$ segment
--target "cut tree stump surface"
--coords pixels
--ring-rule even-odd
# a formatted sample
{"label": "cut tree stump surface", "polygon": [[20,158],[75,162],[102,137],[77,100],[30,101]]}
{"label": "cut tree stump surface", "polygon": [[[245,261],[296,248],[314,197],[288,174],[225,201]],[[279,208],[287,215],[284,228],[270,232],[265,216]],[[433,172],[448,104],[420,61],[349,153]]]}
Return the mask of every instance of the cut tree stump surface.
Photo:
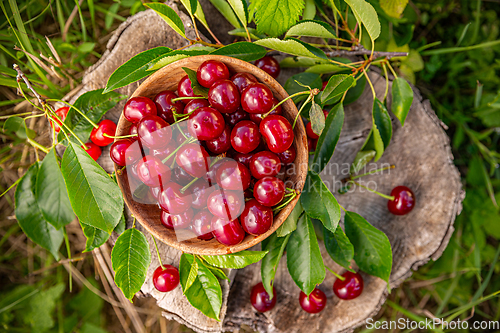
{"label": "cut tree stump surface", "polygon": [[[423,101],[419,92],[414,87],[415,97],[404,127],[393,117],[393,137],[390,145],[380,160],[375,164],[379,167],[394,164],[396,169],[361,178],[359,182],[388,194],[396,185],[405,185],[411,188],[416,196],[416,207],[406,216],[394,216],[387,210],[387,200],[359,188],[342,195],[337,195],[340,180],[346,177],[349,167],[369,132],[372,124],[371,113],[373,98],[368,85],[363,94],[356,102],[345,107],[345,123],[334,156],[321,176],[342,206],[359,214],[388,235],[393,249],[393,269],[390,280],[391,288],[396,287],[412,274],[414,270],[431,259],[435,260],[442,254],[452,234],[454,219],[461,209],[461,203],[464,196],[458,171],[454,165],[448,137],[427,100]],[[380,279],[364,274],[365,286],[361,297],[350,301],[341,301],[333,294],[332,287],[335,278],[329,273],[319,288],[326,293],[328,300],[325,310],[319,314],[311,315],[304,312],[298,304],[299,291],[287,271],[285,257],[281,260],[276,277],[276,286],[278,302],[273,310],[263,314],[255,311],[249,302],[250,288],[260,281],[260,264],[255,264],[243,269],[228,271],[231,282],[221,281],[223,292],[223,303],[220,322],[208,318],[191,306],[183,295],[180,286],[170,293],[157,293],[152,284],[152,274],[159,264],[151,237],[146,233],[152,255],[152,263],[140,294],[154,297],[168,319],[173,319],[199,332],[215,332],[236,330],[243,324],[262,332],[348,332],[363,324],[366,319],[377,314],[387,297],[386,283]],[[78,96],[87,91],[105,87],[108,78],[115,69],[138,53],[157,46],[166,46],[175,49],[186,45],[186,41],[176,33],[153,11],[149,10],[134,15],[122,23],[108,43],[107,50],[99,61],[85,72],[82,89],[69,100],[73,103]],[[207,0],[201,0],[202,5],[212,30],[226,44],[234,39],[226,34],[230,26]],[[181,252],[160,242],[159,247],[163,263],[178,266]],[[369,74],[379,98],[384,97],[385,79],[373,71]],[[98,162],[109,172],[114,171],[109,155],[109,147],[105,147]],[[104,117],[117,122],[125,102],[123,100]],[[326,265],[340,273],[344,270],[333,262],[322,245],[323,258]],[[181,12],[180,16],[184,23],[188,37],[195,38],[188,16]],[[123,94],[130,96],[140,83],[134,83],[117,90]],[[283,69],[278,80],[283,84],[296,70]],[[127,225],[131,227],[132,219],[127,211]],[[176,11],[178,7],[173,3],[169,3]],[[144,231],[138,223],[137,228]],[[111,243],[117,238],[113,235]]]}

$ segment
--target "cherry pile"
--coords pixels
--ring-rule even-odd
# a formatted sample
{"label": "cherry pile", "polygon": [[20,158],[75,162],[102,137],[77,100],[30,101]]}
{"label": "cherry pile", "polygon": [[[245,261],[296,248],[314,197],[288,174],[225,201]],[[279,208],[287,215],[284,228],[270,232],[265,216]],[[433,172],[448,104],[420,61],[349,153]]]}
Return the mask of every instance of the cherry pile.
{"label": "cherry pile", "polygon": [[208,99],[195,94],[189,75],[184,76],[178,83],[177,94],[172,91],[162,91],[152,99],[145,97],[132,97],[124,106],[123,116],[132,123],[129,134],[137,136],[116,141],[112,146],[110,153],[111,159],[120,166],[126,166],[129,180],[148,187],[148,194],[161,208],[161,223],[167,228],[176,230],[185,229],[192,231],[199,239],[208,240],[213,238],[225,245],[235,245],[241,242],[246,234],[261,235],[269,230],[273,222],[273,210],[294,193],[287,190],[282,179],[285,167],[295,160],[294,135],[292,125],[282,114],[281,106],[272,109],[278,102],[270,89],[248,73],[237,73],[232,76],[224,63],[212,59],[201,64],[196,72],[197,83],[208,89]]}

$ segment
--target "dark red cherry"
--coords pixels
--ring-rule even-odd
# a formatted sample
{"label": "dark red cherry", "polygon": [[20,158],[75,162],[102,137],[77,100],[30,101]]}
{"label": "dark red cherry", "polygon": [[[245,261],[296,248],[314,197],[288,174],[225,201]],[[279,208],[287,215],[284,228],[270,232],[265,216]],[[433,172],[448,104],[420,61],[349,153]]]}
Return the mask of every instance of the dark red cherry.
{"label": "dark red cherry", "polygon": [[271,56],[265,56],[255,62],[255,66],[266,72],[274,78],[277,78],[280,73],[280,67],[279,63],[276,59]]}
{"label": "dark red cherry", "polygon": [[174,117],[174,113],[178,114],[182,114],[184,109],[184,104],[180,101],[173,103],[172,100],[178,97],[174,92],[170,91],[162,91],[155,96],[154,100],[157,110],[157,115],[170,124],[174,123],[175,121]]}
{"label": "dark red cherry", "polygon": [[[254,121],[255,123],[259,125],[263,118],[265,114],[265,113],[261,114],[250,114],[250,120]],[[279,106],[270,113],[270,115],[274,115],[274,114],[278,115],[282,115],[282,108],[280,104]],[[279,102],[275,97],[274,100],[273,107],[279,103]]]}
{"label": "dark red cherry", "polygon": [[280,159],[283,164],[285,165],[290,164],[294,162],[296,157],[296,151],[294,147],[292,145],[291,147],[284,151],[280,153],[277,153],[277,155]]}
{"label": "dark red cherry", "polygon": [[59,133],[60,129],[60,126],[62,126],[62,122],[64,122],[66,118],[69,111],[69,107],[67,105],[56,110],[55,113],[58,117],[61,120],[59,121],[55,116],[54,118],[54,122],[51,122],[51,125],[56,133]]}
{"label": "dark red cherry", "polygon": [[[137,125],[137,123],[133,123],[129,129],[129,135],[138,135],[137,128],[138,123]],[[138,139],[138,136],[137,136],[133,139]]]}
{"label": "dark red cherry", "polygon": [[173,215],[163,210],[160,217],[161,222],[166,228],[174,230],[182,229],[187,228],[190,224],[193,218],[193,209],[189,208],[181,213],[177,215]]}
{"label": "dark red cherry", "polygon": [[165,147],[170,143],[172,136],[172,130],[169,124],[164,120],[158,116],[154,115],[147,115],[142,118],[138,125],[138,135],[141,143],[148,147],[153,149]]}
{"label": "dark red cherry", "polygon": [[209,168],[209,156],[205,149],[201,146],[194,143],[183,145],[179,150],[176,155],[176,161],[177,165],[184,169],[187,173],[196,178],[202,177],[208,172]]}
{"label": "dark red cherry", "polygon": [[215,186],[217,184],[216,177],[217,172],[220,166],[230,159],[228,158],[223,158],[218,160],[213,164],[213,160],[211,161],[211,165],[208,172],[207,173],[204,178],[208,181],[211,186]]}
{"label": "dark red cherry", "polygon": [[336,296],[344,300],[351,300],[357,298],[362,293],[364,284],[362,276],[358,273],[353,273],[348,271],[341,275],[346,279],[344,280],[338,279],[334,282],[333,286],[333,290]]}
{"label": "dark red cherry", "polygon": [[308,297],[305,293],[301,291],[299,298],[299,302],[303,310],[309,313],[313,314],[321,312],[325,308],[327,300],[325,293],[319,289],[315,288]]}
{"label": "dark red cherry", "polygon": [[157,111],[155,103],[150,99],[146,97],[133,97],[127,101],[124,107],[123,116],[129,121],[133,123],[138,123],[144,116],[149,115],[157,115]]}
{"label": "dark red cherry", "polygon": [[237,73],[231,77],[231,81],[235,84],[241,94],[246,87],[253,83],[258,83],[257,79],[252,74],[244,72],[240,72],[242,73]]}
{"label": "dark red cherry", "polygon": [[93,128],[90,137],[91,141],[97,145],[103,147],[108,145],[112,143],[114,139],[103,135],[105,134],[109,136],[115,136],[116,128],[116,124],[112,121],[107,119],[103,120],[99,123],[97,128]]}
{"label": "dark red cherry", "polygon": [[315,151],[317,146],[317,141],[319,140],[315,139],[312,139],[308,137],[307,140],[308,146],[308,150],[309,152],[313,152]]}
{"label": "dark red cherry", "polygon": [[213,84],[210,88],[208,95],[208,99],[212,107],[216,109],[222,113],[233,113],[239,108],[240,104],[240,94],[236,86],[229,80],[219,80]]}
{"label": "dark red cherry", "polygon": [[184,108],[183,112],[184,114],[188,114],[194,111],[199,108],[204,107],[209,107],[210,105],[210,103],[205,99],[194,99],[189,102],[188,102]]}
{"label": "dark red cherry", "polygon": [[209,140],[205,142],[206,146],[212,153],[217,154],[217,155],[228,151],[231,147],[231,130],[230,126],[226,125],[224,130],[220,136],[212,140]]}
{"label": "dark red cherry", "polygon": [[192,136],[188,128],[188,122],[187,120],[179,122],[173,125],[172,124],[173,132],[173,138],[174,136],[176,141],[178,145],[178,146],[185,142],[188,139],[192,137]]}
{"label": "dark red cherry", "polygon": [[260,235],[266,233],[270,228],[273,222],[273,212],[271,208],[263,206],[256,199],[251,199],[245,203],[245,207],[242,213],[239,218],[242,226],[245,231],[246,232],[253,235]]}
{"label": "dark red cherry", "polygon": [[170,182],[164,185],[163,190],[159,195],[158,200],[160,205],[163,210],[171,214],[178,215],[185,211],[189,208],[191,204],[189,196],[182,194],[180,190],[181,190],[182,186],[172,182]]}
{"label": "dark red cherry", "polygon": [[243,110],[240,106],[235,112],[231,113],[225,113],[223,114],[225,121],[226,125],[233,127],[239,122],[243,120],[249,120],[250,118],[248,113]]}
{"label": "dark red cherry", "polygon": [[173,266],[169,265],[158,266],[153,275],[153,283],[156,289],[161,292],[168,292],[176,288],[179,283],[179,273],[177,268]]}
{"label": "dark red cherry", "polygon": [[265,139],[269,150],[275,153],[279,153],[284,151],[288,149],[292,145],[294,138],[294,133],[291,125],[285,117],[278,115],[270,115],[265,117],[260,124],[259,128],[262,135]]}
{"label": "dark red cherry", "polygon": [[193,183],[193,184],[188,187],[184,194],[191,195],[192,205],[193,208],[198,210],[203,209],[207,207],[207,200],[210,194],[214,191],[214,187],[211,187],[207,180],[203,178],[200,178]]}
{"label": "dark red cherry", "polygon": [[210,240],[214,237],[212,232],[211,223],[213,216],[208,209],[203,209],[196,214],[193,219],[192,227],[192,231],[196,234],[198,239],[206,240]]}
{"label": "dark red cherry", "polygon": [[275,177],[264,177],[255,184],[253,193],[256,200],[263,205],[269,207],[274,206],[281,202],[284,196],[285,192],[285,186],[283,181]]}
{"label": "dark red cherry", "polygon": [[102,152],[101,148],[99,146],[92,142],[88,142],[84,145],[86,146],[81,146],[92,158],[95,162],[101,156]]}
{"label": "dark red cherry", "polygon": [[225,64],[219,61],[213,60],[207,60],[201,64],[198,68],[197,73],[197,77],[198,83],[204,87],[209,88],[216,82],[223,79],[229,79],[229,71]]}
{"label": "dark red cherry", "polygon": [[394,196],[395,200],[388,200],[388,208],[391,213],[395,215],[404,215],[410,212],[414,208],[415,204],[415,196],[413,192],[409,188],[405,186],[397,186],[392,190],[390,195]]}
{"label": "dark red cherry", "polygon": [[249,187],[250,183],[250,173],[247,167],[244,166],[244,165],[233,160],[226,160],[218,169],[216,175],[216,181],[223,189],[244,191]]}
{"label": "dark red cherry", "polygon": [[253,287],[251,293],[250,300],[252,305],[257,311],[262,312],[266,312],[274,308],[276,301],[277,297],[275,289],[273,285],[273,297],[271,300],[269,295],[266,291],[262,283],[259,283]]}
{"label": "dark red cherry", "polygon": [[242,107],[246,112],[251,113],[257,113],[262,114],[270,111],[273,106],[274,98],[271,90],[266,85],[259,83],[253,83],[244,90],[241,95],[241,103]]}
{"label": "dark red cherry", "polygon": [[188,122],[188,128],[191,135],[199,140],[211,140],[216,138],[220,136],[224,130],[225,126],[225,122],[223,117],[221,113],[215,109],[208,107],[197,108],[189,117]]}
{"label": "dark red cherry", "polygon": [[230,246],[236,245],[240,243],[245,238],[245,233],[240,224],[237,218],[233,220],[229,220],[216,216],[214,216],[211,221],[211,226],[212,232],[218,242],[225,245]]}
{"label": "dark red cherry", "polygon": [[150,187],[158,187],[166,183],[170,180],[170,169],[167,165],[163,164],[161,160],[155,156],[147,155],[137,163],[137,174],[139,179],[145,184]]}
{"label": "dark red cherry", "polygon": [[231,133],[231,144],[233,148],[237,151],[241,153],[248,153],[256,149],[259,145],[261,139],[261,135],[259,131],[259,127],[253,122],[248,120],[243,120],[245,121],[241,121],[235,125]]}
{"label": "dark red cherry", "polygon": [[324,81],[323,83],[322,81],[322,86],[321,91],[323,91],[326,87],[328,83],[328,81]]}
{"label": "dark red cherry", "polygon": [[245,202],[244,199],[244,195],[242,191],[231,191],[219,189],[213,191],[209,196],[207,200],[207,206],[210,212],[214,215],[223,218],[227,220],[232,220],[237,218],[241,213],[244,207]]}
{"label": "dark red cherry", "polygon": [[310,138],[314,140],[316,140],[320,137],[312,130],[312,124],[310,121],[306,126],[306,133],[309,139]]}
{"label": "dark red cherry", "polygon": [[193,180],[193,177],[186,172],[183,168],[177,166],[173,169],[173,173],[171,177],[173,182],[183,186],[188,184],[189,183]]}
{"label": "dark red cherry", "polygon": [[248,168],[250,168],[250,163],[252,156],[253,158],[254,153],[242,154],[244,153],[237,153],[233,155],[233,159],[238,162],[243,164],[244,165]]}
{"label": "dark red cherry", "polygon": [[167,146],[163,148],[155,149],[152,151],[153,155],[154,156],[158,158],[162,161],[166,158],[170,156],[171,156],[168,160],[164,162],[165,164],[169,165],[175,157],[175,153],[173,156],[172,154],[178,146],[173,142],[171,141]]}
{"label": "dark red cherry", "polygon": [[[189,75],[186,75],[179,81],[177,91],[179,97],[200,97],[200,95],[195,95],[191,86],[191,82],[188,76]],[[182,100],[183,103],[186,104],[192,100],[190,99],[189,99]]]}
{"label": "dark red cherry", "polygon": [[278,174],[281,169],[281,161],[277,155],[271,152],[267,151],[262,151],[254,154],[250,162],[250,171],[253,177],[259,179],[268,176],[274,176]]}
{"label": "dark red cherry", "polygon": [[121,139],[115,142],[114,142],[110,149],[110,156],[113,162],[121,166],[131,165],[137,161],[142,158],[142,153],[139,144],[136,140],[128,139]]}

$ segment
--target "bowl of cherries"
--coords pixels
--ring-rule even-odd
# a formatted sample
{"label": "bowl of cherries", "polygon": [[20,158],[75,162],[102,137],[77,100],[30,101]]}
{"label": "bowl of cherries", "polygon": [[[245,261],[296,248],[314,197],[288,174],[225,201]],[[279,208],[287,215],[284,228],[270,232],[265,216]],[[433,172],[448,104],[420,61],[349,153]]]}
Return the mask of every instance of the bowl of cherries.
{"label": "bowl of cherries", "polygon": [[306,132],[295,105],[281,85],[269,74],[250,63],[230,57],[205,55],[183,59],[170,64],[157,71],[141,84],[127,102],[118,123],[115,140],[109,153],[115,164],[117,179],[127,205],[138,222],[156,238],[169,245],[185,252],[204,255],[217,255],[238,252],[257,244],[269,236],[285,221],[297,202],[306,179],[308,154]]}

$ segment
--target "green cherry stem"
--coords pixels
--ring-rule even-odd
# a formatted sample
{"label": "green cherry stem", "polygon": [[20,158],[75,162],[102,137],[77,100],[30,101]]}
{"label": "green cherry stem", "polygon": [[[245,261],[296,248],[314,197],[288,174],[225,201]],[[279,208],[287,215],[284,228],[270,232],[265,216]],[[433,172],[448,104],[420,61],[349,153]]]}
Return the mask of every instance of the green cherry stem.
{"label": "green cherry stem", "polygon": [[43,146],[37,142],[29,138],[26,140],[34,147],[44,152],[44,153],[48,154],[49,150],[48,148]]}
{"label": "green cherry stem", "polygon": [[368,172],[363,174],[350,177],[350,180],[354,180],[364,176],[370,175],[378,172],[383,171],[390,169],[394,169],[395,167],[395,165],[390,165],[390,166],[378,169],[371,171]]}
{"label": "green cherry stem", "polygon": [[185,141],[170,154],[164,159],[163,158],[162,163],[166,163],[172,156],[174,156],[181,147],[189,143],[196,141],[196,139],[192,138],[189,139]]}
{"label": "green cherry stem", "polygon": [[201,96],[195,96],[193,97],[178,97],[171,100],[172,103],[174,103],[178,101],[186,100],[197,99],[205,99],[205,97]]}
{"label": "green cherry stem", "polygon": [[200,178],[195,178],[186,185],[182,188],[181,187],[180,191],[182,194],[195,182]]}
{"label": "green cherry stem", "polygon": [[354,184],[359,186],[367,190],[384,198],[391,201],[395,200],[395,197],[393,196],[386,195],[370,188],[363,185],[357,182],[351,180],[350,182],[354,183]]}
{"label": "green cherry stem", "polygon": [[294,200],[297,195],[297,193],[295,192],[293,192],[291,197],[286,201],[278,206],[274,208],[273,209],[273,213],[275,213],[279,211],[285,207],[287,205],[293,200]]}
{"label": "green cherry stem", "polygon": [[1,194],[0,193],[0,198],[4,196],[7,193],[13,188],[21,181],[22,177],[19,178],[6,190]]}
{"label": "green cherry stem", "polygon": [[59,102],[64,104],[70,107],[70,109],[72,108],[74,109],[95,128],[98,128],[98,125],[96,124],[90,119],[80,110],[72,105],[66,102],[59,99],[48,99],[47,101]]}
{"label": "green cherry stem", "polygon": [[165,267],[163,266],[159,251],[155,237],[151,234],[151,236],[154,242],[155,247],[160,265],[163,268],[161,269],[165,269]]}
{"label": "green cherry stem", "polygon": [[312,95],[309,95],[309,96],[305,102],[304,102],[299,111],[297,115],[294,120],[292,127],[293,130],[299,117],[301,113],[305,107],[312,99],[313,98]]}
{"label": "green cherry stem", "polygon": [[113,136],[109,135],[106,133],[104,133],[103,136],[114,139],[119,139],[133,137],[137,137],[138,135],[139,134],[134,134],[119,136]]}
{"label": "green cherry stem", "polygon": [[307,94],[311,94],[312,93],[312,89],[311,91],[302,91],[289,96],[282,100],[280,102],[273,106],[273,108],[268,112],[264,114],[263,118],[264,118],[274,111],[275,109],[286,101],[294,97]]}
{"label": "green cherry stem", "polygon": [[325,268],[328,270],[335,276],[342,281],[346,280],[344,279],[346,278],[342,276],[337,273],[327,266],[325,264]]}

